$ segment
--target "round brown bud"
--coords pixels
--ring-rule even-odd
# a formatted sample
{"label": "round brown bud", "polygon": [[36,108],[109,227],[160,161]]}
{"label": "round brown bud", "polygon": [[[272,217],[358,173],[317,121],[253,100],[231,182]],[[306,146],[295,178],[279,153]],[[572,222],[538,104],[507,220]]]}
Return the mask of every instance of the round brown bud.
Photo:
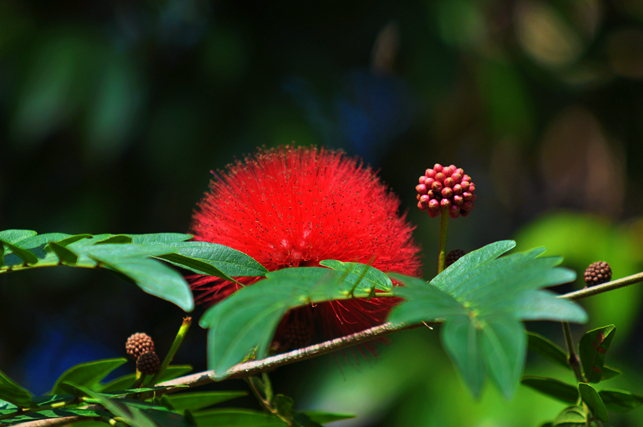
{"label": "round brown bud", "polygon": [[137,370],[143,374],[147,375],[151,375],[155,374],[159,371],[161,364],[160,360],[156,353],[152,351],[148,351],[140,355],[137,361]]}
{"label": "round brown bud", "polygon": [[585,271],[584,275],[584,279],[588,286],[593,286],[610,281],[612,276],[612,272],[610,267],[607,262],[599,261],[591,264]]}
{"label": "round brown bud", "polygon": [[155,348],[154,343],[151,337],[145,333],[135,333],[128,338],[126,344],[126,350],[127,354],[131,359],[136,360],[140,357],[140,355],[146,352],[154,352]]}

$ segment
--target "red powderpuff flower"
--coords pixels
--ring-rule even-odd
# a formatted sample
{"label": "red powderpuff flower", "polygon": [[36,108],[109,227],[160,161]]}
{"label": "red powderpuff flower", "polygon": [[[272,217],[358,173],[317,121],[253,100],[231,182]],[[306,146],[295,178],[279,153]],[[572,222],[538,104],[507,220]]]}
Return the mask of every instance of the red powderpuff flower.
{"label": "red powderpuff flower", "polygon": [[[340,151],[300,147],[282,147],[277,149],[261,150],[255,155],[230,165],[210,182],[210,192],[205,195],[194,214],[191,230],[197,240],[223,244],[248,254],[271,271],[294,266],[319,266],[320,260],[333,259],[348,262],[369,263],[380,270],[412,275],[419,275],[419,248],[412,240],[412,227],[398,211],[400,203],[396,196],[390,193],[371,169],[363,166],[359,160],[347,157]],[[291,311],[282,321],[276,333],[274,342],[280,351],[309,345],[315,341],[346,335],[383,323],[395,300],[389,298],[373,298],[369,301],[359,299],[329,302]],[[192,279],[192,288],[199,294],[197,300],[208,303],[218,302],[237,290],[238,284],[211,276],[198,276]],[[240,278],[240,282],[251,285],[257,278]]]}

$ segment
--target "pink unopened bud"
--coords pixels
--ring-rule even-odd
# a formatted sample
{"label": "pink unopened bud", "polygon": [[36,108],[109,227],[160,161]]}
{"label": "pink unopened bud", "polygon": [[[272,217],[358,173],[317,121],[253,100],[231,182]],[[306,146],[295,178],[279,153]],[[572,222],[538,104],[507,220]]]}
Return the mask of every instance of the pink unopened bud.
{"label": "pink unopened bud", "polygon": [[443,198],[449,198],[453,195],[453,191],[451,188],[447,187],[446,187],[442,189],[441,194]]}
{"label": "pink unopened bud", "polygon": [[427,211],[430,217],[437,217],[441,212],[448,213],[453,218],[460,216],[467,216],[474,207],[473,201],[477,198],[474,193],[475,186],[468,175],[464,174],[463,170],[453,165],[446,166],[436,163],[433,167],[426,170],[425,175],[419,178],[419,183],[416,187],[418,204],[418,208],[423,211]]}

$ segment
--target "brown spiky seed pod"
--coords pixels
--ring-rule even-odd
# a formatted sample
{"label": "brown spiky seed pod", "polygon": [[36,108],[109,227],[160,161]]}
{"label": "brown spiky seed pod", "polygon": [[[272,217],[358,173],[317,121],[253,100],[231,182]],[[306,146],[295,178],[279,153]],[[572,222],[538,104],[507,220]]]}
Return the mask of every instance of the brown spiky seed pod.
{"label": "brown spiky seed pod", "polygon": [[152,375],[157,373],[160,368],[161,362],[157,355],[154,351],[148,351],[140,355],[137,361],[137,370],[146,375]]}
{"label": "brown spiky seed pod", "polygon": [[466,254],[466,252],[460,249],[454,249],[447,254],[445,262],[445,267],[448,267],[454,263],[460,258]]}
{"label": "brown spiky seed pod", "polygon": [[138,360],[141,354],[148,352],[154,352],[155,348],[154,343],[151,337],[145,333],[135,333],[128,338],[126,344],[126,350],[128,357],[134,360]]}
{"label": "brown spiky seed pod", "polygon": [[611,268],[607,262],[599,261],[591,264],[586,270],[584,274],[584,279],[588,286],[593,286],[610,281],[612,274]]}

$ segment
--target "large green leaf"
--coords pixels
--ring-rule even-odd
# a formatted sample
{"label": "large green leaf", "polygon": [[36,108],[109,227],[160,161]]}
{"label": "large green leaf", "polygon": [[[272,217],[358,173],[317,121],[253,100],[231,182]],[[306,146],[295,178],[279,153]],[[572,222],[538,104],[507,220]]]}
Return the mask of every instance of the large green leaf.
{"label": "large green leaf", "polygon": [[567,403],[574,404],[578,401],[579,396],[579,392],[577,388],[569,384],[563,382],[556,379],[537,376],[524,376],[521,381],[522,384],[560,401]]}
{"label": "large green leaf", "polygon": [[593,415],[599,420],[605,422],[609,422],[609,416],[605,405],[602,399],[596,390],[590,385],[586,383],[579,383],[578,387],[581,397],[583,401],[587,406],[590,410]]}
{"label": "large green leaf", "polygon": [[193,236],[189,234],[175,233],[153,233],[149,234],[125,234],[132,239],[132,243],[137,244],[165,244],[177,242],[180,242],[191,239]]}
{"label": "large green leaf", "polygon": [[[267,270],[260,264],[249,256],[242,252],[226,246],[202,241],[191,242],[171,242],[166,244],[167,247],[176,249],[172,252],[182,256],[183,258],[175,257],[166,260],[188,269],[205,274],[209,274],[213,271],[219,271],[226,277],[248,277],[265,276]],[[203,264],[209,265],[216,270],[200,270]],[[201,261],[199,263],[194,263],[186,262],[185,258]]]}
{"label": "large green leaf", "polygon": [[100,260],[106,265],[130,278],[145,292],[173,303],[187,312],[194,310],[194,300],[189,286],[178,272],[170,268],[158,261],[151,259],[142,259],[135,258],[123,260],[117,260],[104,258]]}
{"label": "large green leaf", "polygon": [[538,258],[545,250],[539,249],[498,258],[502,253],[513,247],[513,242],[504,241],[491,244],[464,256],[428,283],[422,280],[395,274],[389,275],[406,286],[393,288],[392,292],[405,300],[392,311],[388,318],[389,322],[417,323],[421,321],[443,320],[445,324],[441,332],[442,342],[474,395],[479,394],[487,372],[508,399],[514,394],[522,372],[526,350],[526,338],[520,320],[559,320],[583,322],[587,317],[581,307],[572,302],[556,298],[555,294],[539,289],[572,281],[576,273],[556,267],[561,262],[560,258]]}
{"label": "large green leaf", "polygon": [[610,346],[616,330],[614,324],[589,331],[582,337],[579,343],[579,354],[584,373],[588,381],[592,383],[596,383],[600,382],[603,376],[603,370],[605,355]]}
{"label": "large green leaf", "polygon": [[231,409],[217,409],[195,412],[193,415],[198,427],[283,427],[288,425],[276,416],[263,412],[241,409],[229,408]]}
{"label": "large green leaf", "polygon": [[211,391],[209,392],[178,393],[176,394],[163,396],[169,401],[172,408],[178,411],[188,410],[193,411],[201,409],[229,400],[245,396],[248,394],[242,391]]}
{"label": "large green leaf", "polygon": [[33,406],[33,402],[31,396],[31,394],[8,377],[0,370],[0,399],[15,405],[19,407],[24,408]]}
{"label": "large green leaf", "polygon": [[23,240],[33,236],[37,235],[37,232],[30,230],[12,229],[0,231],[0,240],[11,244],[15,244]]}
{"label": "large green leaf", "polygon": [[64,382],[68,382],[83,386],[90,388],[94,388],[99,382],[115,369],[127,362],[126,358],[113,358],[82,363],[74,366],[65,371],[57,380],[50,394],[62,394],[66,392],[61,387]]}
{"label": "large green leaf", "polygon": [[608,411],[613,412],[627,412],[637,408],[643,404],[643,397],[624,390],[606,389],[598,392]]}
{"label": "large green leaf", "polygon": [[351,281],[355,281],[357,287],[368,292],[372,289],[389,292],[392,288],[393,284],[389,277],[379,270],[368,265],[351,262],[343,262],[336,260],[323,260],[319,263],[324,266],[343,273],[347,275],[352,275]]}
{"label": "large green leaf", "polygon": [[528,340],[528,348],[541,356],[566,369],[571,369],[571,368],[567,360],[568,356],[564,350],[548,339],[538,334],[531,332],[527,332]]}
{"label": "large green leaf", "polygon": [[[252,352],[257,359],[266,357],[271,340],[278,323],[287,311],[299,306],[336,299],[349,298],[351,289],[358,283],[359,277],[320,267],[298,267],[268,273],[266,279],[238,291],[206,311],[200,321],[201,327],[208,328],[208,367],[215,372],[215,378],[222,379],[227,375],[226,370],[240,362]],[[355,292],[356,296],[367,297],[371,292],[360,289]]]}

